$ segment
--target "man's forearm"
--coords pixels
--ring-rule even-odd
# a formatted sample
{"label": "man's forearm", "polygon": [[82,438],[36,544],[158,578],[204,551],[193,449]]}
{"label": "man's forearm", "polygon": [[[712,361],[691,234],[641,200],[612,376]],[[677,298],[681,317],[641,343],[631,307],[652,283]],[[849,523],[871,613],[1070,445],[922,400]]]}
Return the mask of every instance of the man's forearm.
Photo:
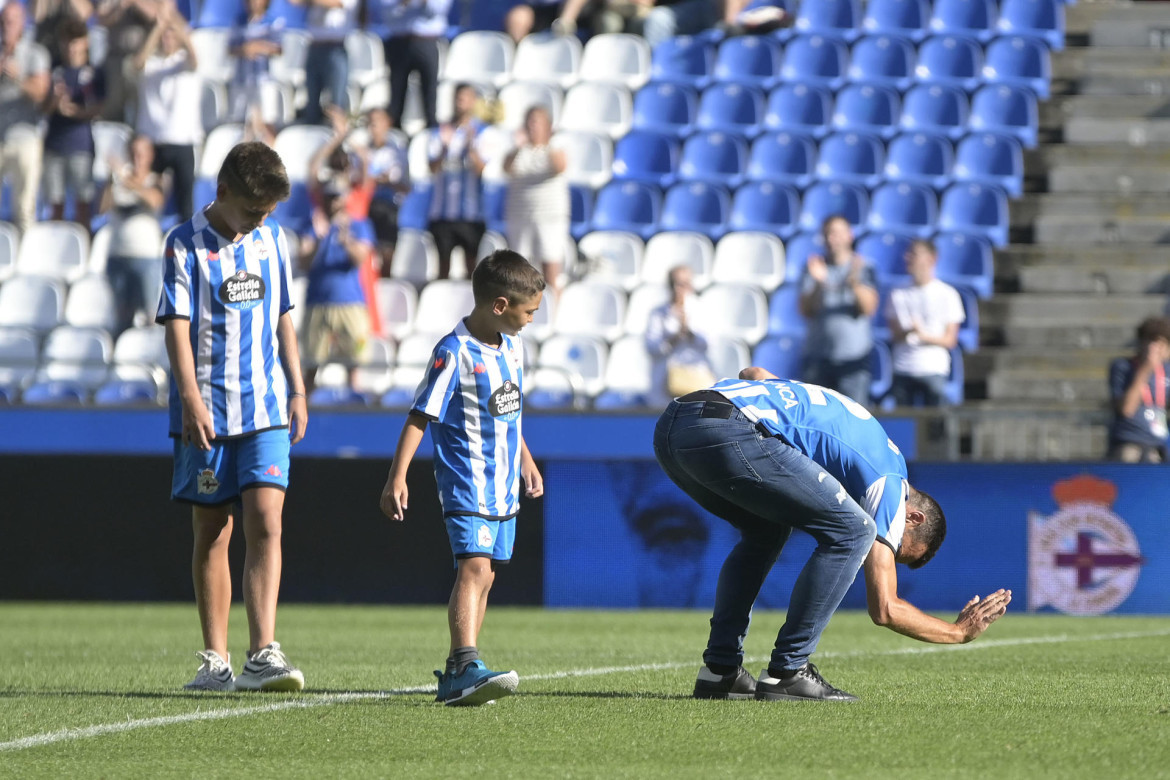
{"label": "man's forearm", "polygon": [[944,644],[956,644],[965,642],[967,638],[961,628],[957,625],[934,617],[923,612],[908,602],[899,598],[892,601],[882,613],[881,617],[874,617],[875,622],[903,635],[925,642]]}

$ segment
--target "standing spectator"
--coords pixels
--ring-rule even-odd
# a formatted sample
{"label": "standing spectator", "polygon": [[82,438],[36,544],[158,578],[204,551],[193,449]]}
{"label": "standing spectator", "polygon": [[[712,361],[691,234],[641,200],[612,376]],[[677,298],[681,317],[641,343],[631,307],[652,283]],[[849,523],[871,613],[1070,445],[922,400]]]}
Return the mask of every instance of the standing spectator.
{"label": "standing spectator", "polygon": [[37,190],[41,174],[43,145],[37,129],[41,116],[39,109],[48,94],[50,85],[49,54],[43,47],[23,37],[26,19],[24,7],[18,2],[8,2],[0,11],[0,40],[4,49],[0,54],[0,174],[11,183],[14,206],[13,221],[23,233],[36,219]]}
{"label": "standing spectator", "polygon": [[1167,461],[1167,444],[1170,434],[1167,424],[1167,391],[1170,386],[1170,320],[1160,317],[1144,319],[1137,330],[1138,347],[1133,357],[1115,359],[1110,367],[1109,378],[1111,396],[1114,408],[1114,417],[1110,430],[1109,459],[1129,463],[1162,463]]}
{"label": "standing spectator", "polygon": [[64,63],[53,70],[46,108],[49,118],[44,145],[44,195],[51,207],[52,219],[63,220],[67,193],[74,197],[74,219],[88,230],[95,191],[93,176],[94,146],[92,122],[102,112],[105,90],[103,72],[89,64],[89,41],[87,25],[78,19],[68,19],[60,25],[60,40]]}
{"label": "standing spectator", "polygon": [[247,16],[243,24],[233,28],[230,48],[232,56],[237,58],[233,82],[230,86],[230,114],[232,122],[252,125],[257,119],[267,125],[276,125],[280,119],[274,110],[264,105],[264,88],[269,79],[269,59],[280,55],[284,20],[267,16],[269,0],[247,0]]}
{"label": "standing spectator", "polygon": [[367,116],[367,128],[369,135],[369,146],[360,151],[365,171],[364,187],[370,190],[369,218],[374,230],[381,262],[381,275],[389,278],[398,235],[398,214],[402,199],[412,190],[406,147],[393,132],[392,120],[385,109],[375,108]]}
{"label": "standing spectator", "polygon": [[425,121],[428,128],[437,127],[437,92],[439,64],[439,39],[446,36],[448,28],[448,14],[452,0],[382,0],[382,17],[388,33],[384,41],[386,63],[390,69],[391,94],[389,108],[390,117],[395,127],[401,127],[409,75],[413,72],[419,75]]}
{"label": "standing spectator", "polygon": [[56,67],[64,61],[66,53],[59,48],[60,35],[63,25],[76,21],[86,24],[95,17],[95,9],[90,0],[31,0],[28,4],[34,19],[35,31],[35,41],[49,51],[52,66]]}
{"label": "standing spectator", "polygon": [[560,10],[560,15],[551,23],[551,29],[555,34],[566,35],[575,35],[580,21],[585,22],[584,26],[593,34],[622,33],[641,34],[643,21],[654,5],[653,0],[566,0]]}
{"label": "standing spectator", "polygon": [[869,404],[871,375],[870,360],[873,346],[871,318],[878,308],[879,299],[873,270],[866,260],[853,252],[853,234],[849,222],[842,215],[832,215],[825,219],[822,226],[827,258],[817,255],[810,257],[802,278],[799,303],[801,312],[809,321],[804,373],[806,381],[834,389],[865,405]]}
{"label": "standing spectator", "polygon": [[695,324],[698,303],[694,292],[692,268],[687,265],[678,265],[669,272],[670,301],[652,310],[648,319],[645,337],[646,347],[653,360],[650,403],[660,407],[671,399],[708,386],[716,380],[707,353],[707,341]]}
{"label": "standing spectator", "polygon": [[535,264],[540,263],[549,289],[559,292],[570,218],[569,190],[563,175],[567,164],[564,150],[551,148],[552,124],[548,109],[541,105],[528,109],[523,130],[519,133],[518,146],[504,159],[503,168],[509,177],[505,213],[509,246]]}
{"label": "standing spectator", "polygon": [[161,8],[161,0],[100,0],[97,11],[98,22],[107,29],[107,51],[104,63],[105,80],[107,92],[103,115],[106,120],[121,122],[131,122],[136,113],[139,72],[134,66],[136,55],[140,52]]}
{"label": "standing spectator", "polygon": [[505,32],[511,37],[514,43],[519,43],[521,39],[530,34],[548,31],[552,26],[554,21],[559,18],[564,7],[569,4],[559,0],[528,0],[512,7],[505,16],[504,25]]}
{"label": "standing spectator", "polygon": [[912,279],[912,284],[891,291],[887,314],[893,342],[893,396],[899,406],[938,406],[945,404],[945,387],[951,371],[951,350],[958,344],[958,328],[965,318],[962,301],[956,289],[935,276],[937,250],[929,240],[915,240],[905,255],[906,267]]}
{"label": "standing spectator", "polygon": [[155,145],[154,171],[161,173],[168,170],[171,174],[178,213],[182,220],[190,219],[194,212],[193,197],[195,166],[195,148],[202,143],[203,134],[201,106],[202,88],[201,79],[196,70],[197,60],[187,24],[171,0],[167,0],[160,12],[158,23],[147,38],[136,61],[137,68],[141,73],[137,130],[151,138]]}
{"label": "standing spectator", "polygon": [[455,91],[453,120],[431,131],[428,147],[428,158],[434,181],[428,228],[434,239],[439,257],[439,279],[449,277],[452,250],[457,246],[463,249],[468,279],[472,276],[476,263],[479,246],[486,229],[482,207],[481,176],[486,163],[479,144],[485,124],[473,115],[479,96],[470,84],[458,84]]}
{"label": "standing spectator", "polygon": [[348,111],[348,57],[344,42],[347,35],[358,27],[359,0],[294,0],[294,2],[309,4],[306,29],[310,37],[305,67],[306,77],[307,102],[303,116],[305,122],[318,125],[325,120],[325,108],[322,104],[322,93],[328,89],[330,97],[330,105]]}

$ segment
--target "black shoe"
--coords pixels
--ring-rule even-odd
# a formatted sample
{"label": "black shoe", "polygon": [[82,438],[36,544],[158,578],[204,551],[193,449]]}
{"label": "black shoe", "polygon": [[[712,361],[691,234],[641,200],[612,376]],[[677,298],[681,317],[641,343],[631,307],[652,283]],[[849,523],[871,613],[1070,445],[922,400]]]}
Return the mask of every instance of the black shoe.
{"label": "black shoe", "polygon": [[693,698],[700,699],[751,699],[755,696],[756,680],[744,669],[740,666],[733,672],[726,675],[719,675],[711,671],[707,666],[703,666],[700,670],[694,687]]}
{"label": "black shoe", "polygon": [[790,673],[785,673],[783,678],[773,677],[766,668],[762,673],[755,689],[755,698],[759,700],[812,700],[857,701],[858,697],[834,687],[825,680],[812,663],[807,663],[803,667]]}

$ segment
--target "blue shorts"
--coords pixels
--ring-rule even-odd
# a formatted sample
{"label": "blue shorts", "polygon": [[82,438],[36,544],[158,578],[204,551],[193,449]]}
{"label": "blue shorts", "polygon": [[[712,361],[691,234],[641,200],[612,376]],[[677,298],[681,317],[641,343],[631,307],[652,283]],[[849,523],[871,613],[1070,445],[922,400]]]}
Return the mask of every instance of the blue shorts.
{"label": "blue shorts", "polygon": [[494,562],[507,563],[512,557],[515,536],[516,518],[505,520],[490,519],[469,515],[454,515],[444,517],[452,551],[456,560],[474,557],[490,557]]}
{"label": "blue shorts", "polygon": [[233,502],[239,498],[242,490],[250,487],[269,486],[285,490],[288,484],[290,442],[288,429],[281,428],[268,430],[249,436],[212,443],[211,451],[203,451],[196,445],[184,445],[176,438],[174,444],[174,469],[172,487],[172,500],[214,506]]}

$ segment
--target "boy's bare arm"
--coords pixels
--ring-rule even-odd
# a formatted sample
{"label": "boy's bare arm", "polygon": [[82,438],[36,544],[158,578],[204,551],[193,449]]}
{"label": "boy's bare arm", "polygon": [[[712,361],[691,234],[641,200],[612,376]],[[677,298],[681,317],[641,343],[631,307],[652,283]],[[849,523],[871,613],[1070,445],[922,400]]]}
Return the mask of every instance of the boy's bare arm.
{"label": "boy's bare arm", "polygon": [[308,417],[307,404],[296,334],[290,313],[286,312],[279,317],[277,333],[282,362],[290,390],[288,405],[290,420],[291,443],[295,445],[304,438],[307,429]]}
{"label": "boy's bare arm", "polygon": [[190,341],[190,321],[185,319],[173,318],[165,322],[165,341],[174,381],[177,386],[182,408],[182,422],[181,441],[184,445],[193,444],[206,451],[211,450],[211,441],[215,439],[213,420],[201,396],[195,373],[195,363]]}
{"label": "boy's bare arm", "polygon": [[428,422],[427,418],[414,414],[409,414],[402,429],[388,477],[381,496],[380,508],[386,516],[396,521],[403,521],[407,507],[408,491],[406,478],[409,465],[424,435]]}
{"label": "boy's bare arm", "polygon": [[537,498],[544,494],[543,479],[539,471],[523,437],[521,437],[521,475],[524,482],[526,496],[530,498]]}

